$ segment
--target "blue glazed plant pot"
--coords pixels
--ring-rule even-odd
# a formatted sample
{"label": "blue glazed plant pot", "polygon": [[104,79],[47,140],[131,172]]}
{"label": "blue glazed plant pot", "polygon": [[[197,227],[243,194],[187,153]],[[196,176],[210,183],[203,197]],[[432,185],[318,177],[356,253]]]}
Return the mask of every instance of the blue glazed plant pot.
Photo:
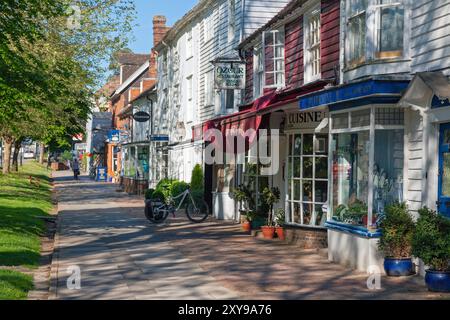
{"label": "blue glazed plant pot", "polygon": [[411,275],[415,273],[413,267],[412,259],[410,258],[385,258],[384,263],[384,267],[385,271],[388,276],[407,276]]}
{"label": "blue glazed plant pot", "polygon": [[426,273],[425,277],[425,281],[429,291],[436,292],[450,292],[450,271],[444,272],[439,271],[427,270]]}

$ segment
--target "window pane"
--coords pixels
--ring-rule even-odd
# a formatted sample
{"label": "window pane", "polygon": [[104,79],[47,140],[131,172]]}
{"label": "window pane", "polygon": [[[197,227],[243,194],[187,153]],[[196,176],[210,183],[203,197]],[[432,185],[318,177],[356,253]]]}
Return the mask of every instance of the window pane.
{"label": "window pane", "polygon": [[381,13],[380,22],[381,26],[380,35],[380,51],[401,51],[403,48],[403,41],[404,9],[399,6],[395,7],[380,8]]}
{"label": "window pane", "polygon": [[369,126],[370,124],[370,109],[366,109],[366,110],[355,111],[351,112],[351,125],[353,128],[356,127]]}
{"label": "window pane", "polygon": [[303,157],[303,178],[313,178],[313,158],[311,157]]}
{"label": "window pane", "polygon": [[304,180],[303,181],[303,199],[301,200],[311,202],[313,201],[312,190],[312,181]]}
{"label": "window pane", "polygon": [[404,113],[402,109],[398,108],[376,108],[375,115],[375,124],[378,125],[403,125],[404,123]]}
{"label": "window pane", "polygon": [[303,154],[306,155],[312,155],[313,153],[313,135],[311,134],[307,134],[303,135]]}
{"label": "window pane", "polygon": [[341,113],[337,114],[333,114],[332,117],[332,128],[335,129],[341,129],[348,128],[348,113]]}
{"label": "window pane", "polygon": [[300,180],[294,180],[294,189],[293,200],[300,200]]}
{"label": "window pane", "polygon": [[349,47],[348,60],[357,62],[363,58],[365,54],[365,43],[366,31],[365,14],[361,14],[357,16],[349,19],[348,29],[349,35]]}
{"label": "window pane", "polygon": [[442,196],[450,196],[450,153],[443,153],[442,172]]}
{"label": "window pane", "polygon": [[301,223],[300,208],[300,204],[298,203],[293,203],[293,210],[294,222],[297,223]]}
{"label": "window pane", "polygon": [[301,153],[301,144],[302,140],[301,139],[301,135],[295,135],[294,146],[294,154],[296,155],[300,155]]}
{"label": "window pane", "polygon": [[293,166],[294,177],[300,178],[301,176],[301,158],[299,157],[295,157],[293,162],[294,168]]}
{"label": "window pane", "polygon": [[326,212],[323,212],[322,209],[322,205],[316,205],[315,208],[316,217],[315,221],[315,225],[318,226],[322,226],[325,224],[326,220]]}
{"label": "window pane", "polygon": [[403,185],[402,181],[403,173],[403,130],[375,130],[375,137],[374,174],[374,201],[373,212],[380,213],[384,211],[385,206],[397,201],[402,202],[403,200]]}
{"label": "window pane", "polygon": [[328,158],[324,157],[319,157],[315,158],[315,178],[323,179],[327,179],[328,175]]}
{"label": "window pane", "polygon": [[320,202],[324,203],[327,202],[328,185],[327,181],[315,181],[315,202]]}
{"label": "window pane", "polygon": [[332,173],[333,171],[333,212],[334,218],[344,222],[355,224],[361,224],[363,216],[367,213],[368,190],[369,170],[369,152],[370,143],[368,130],[356,133],[346,133],[333,135],[334,143]]}
{"label": "window pane", "polygon": [[309,203],[304,203],[303,206],[303,224],[306,225],[310,225],[312,221],[311,222],[313,207],[314,209],[314,205]]}
{"label": "window pane", "polygon": [[357,13],[367,9],[367,0],[351,0],[348,2],[350,15],[353,15]]}
{"label": "window pane", "polygon": [[316,144],[315,153],[318,154],[324,155],[328,154],[328,135],[326,134],[316,134]]}

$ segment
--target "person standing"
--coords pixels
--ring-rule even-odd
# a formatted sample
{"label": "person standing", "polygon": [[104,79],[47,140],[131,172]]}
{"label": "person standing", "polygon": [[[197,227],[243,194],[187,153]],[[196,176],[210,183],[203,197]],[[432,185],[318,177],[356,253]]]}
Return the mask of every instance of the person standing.
{"label": "person standing", "polygon": [[78,180],[78,177],[80,173],[79,168],[79,161],[77,157],[74,157],[73,161],[72,162],[72,168],[74,175],[74,179],[77,180]]}

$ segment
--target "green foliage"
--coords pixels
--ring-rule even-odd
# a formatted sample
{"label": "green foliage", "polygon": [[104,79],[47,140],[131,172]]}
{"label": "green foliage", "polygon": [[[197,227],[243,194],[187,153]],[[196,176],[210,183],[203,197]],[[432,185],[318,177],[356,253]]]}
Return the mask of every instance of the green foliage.
{"label": "green foliage", "polygon": [[252,211],[256,211],[254,200],[254,192],[250,189],[248,185],[242,184],[235,188],[231,191],[231,195],[234,199],[242,204],[243,210],[247,212]]}
{"label": "green foliage", "polygon": [[33,276],[11,270],[0,270],[0,300],[23,300],[27,298],[28,293],[33,287]]}
{"label": "green foliage", "polygon": [[194,168],[193,168],[191,180],[191,189],[194,190],[204,190],[204,178],[202,166],[200,164],[196,164]]}
{"label": "green foliage", "polygon": [[149,188],[151,189],[147,189],[145,192],[145,199],[147,200],[152,199],[153,195],[153,194],[155,191],[155,189]]}
{"label": "green foliage", "polygon": [[285,210],[282,208],[278,208],[275,212],[275,222],[276,226],[281,226],[286,222],[285,217]]}
{"label": "green foliage", "polygon": [[450,247],[450,220],[444,216],[440,215],[426,207],[419,210],[419,217],[416,224],[416,230],[412,239],[412,254],[417,257],[423,260],[426,265],[430,266],[432,270],[441,271],[449,271]]}
{"label": "green foliage", "polygon": [[272,226],[273,224],[273,205],[280,201],[280,192],[278,188],[271,188],[265,187],[267,188],[264,188],[261,196],[263,203],[267,205],[269,209],[268,215],[267,218],[267,225]]}
{"label": "green foliage", "polygon": [[65,161],[69,161],[72,160],[73,156],[71,152],[67,150],[65,151],[61,154],[61,159]]}
{"label": "green foliage", "polygon": [[385,215],[380,224],[380,227],[382,234],[378,245],[380,250],[383,251],[386,257],[399,258],[407,258],[411,257],[411,247],[412,239],[415,229],[415,225],[413,220],[405,203],[395,203],[385,208]]}
{"label": "green foliage", "polygon": [[368,208],[366,204],[361,200],[355,199],[353,203],[348,206],[341,203],[335,210],[335,215],[340,221],[359,224],[362,223],[362,218],[368,214]]}
{"label": "green foliage", "polygon": [[[171,185],[171,196],[174,197],[175,197],[181,194],[187,190],[188,188],[189,190],[189,184],[183,181],[174,180]],[[178,198],[180,199],[175,199],[175,205],[178,205],[182,199],[182,197]]]}

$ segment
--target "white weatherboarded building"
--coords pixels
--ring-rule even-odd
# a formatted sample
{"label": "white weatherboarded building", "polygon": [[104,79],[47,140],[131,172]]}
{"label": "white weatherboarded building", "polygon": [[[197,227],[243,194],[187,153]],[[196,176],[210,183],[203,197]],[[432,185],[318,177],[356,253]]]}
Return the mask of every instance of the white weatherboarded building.
{"label": "white weatherboarded building", "polygon": [[203,164],[203,143],[200,139],[195,143],[194,129],[206,121],[219,116],[236,112],[241,101],[241,90],[215,90],[213,85],[214,77],[212,61],[218,58],[231,58],[241,60],[236,49],[239,43],[258,28],[267,22],[287,4],[289,0],[201,0],[198,4],[174,25],[167,33],[163,39],[155,48],[158,53],[158,82],[157,86],[158,102],[155,111],[155,133],[169,136],[168,155],[168,177],[183,180],[190,182],[193,167],[197,164]]}

